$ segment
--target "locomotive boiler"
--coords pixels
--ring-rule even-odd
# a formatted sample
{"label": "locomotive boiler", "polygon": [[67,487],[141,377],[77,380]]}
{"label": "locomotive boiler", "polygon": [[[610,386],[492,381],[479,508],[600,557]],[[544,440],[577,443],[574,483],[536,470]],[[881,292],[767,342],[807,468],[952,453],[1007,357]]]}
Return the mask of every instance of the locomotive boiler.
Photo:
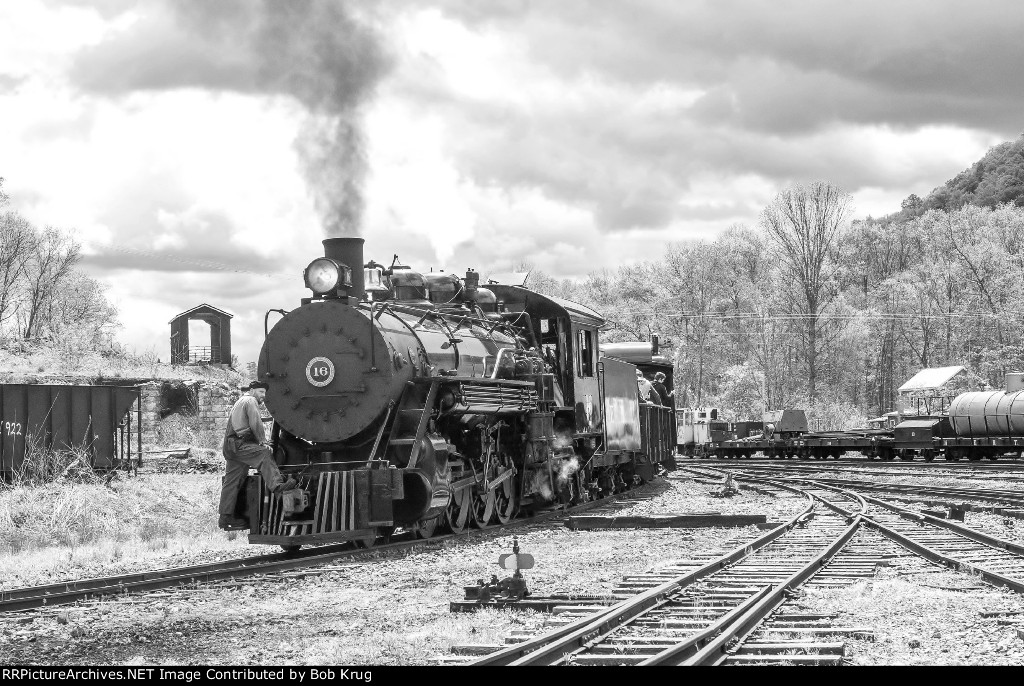
{"label": "locomotive boiler", "polygon": [[268,330],[258,363],[258,378],[268,384],[266,405],[272,415],[274,460],[299,486],[281,495],[268,492],[259,476],[250,476],[237,513],[249,519],[251,543],[279,544],[287,549],[306,544],[348,539],[367,544],[401,526],[427,538],[440,527],[454,531],[508,521],[521,509],[533,509],[602,496],[651,477],[656,464],[667,457],[643,444],[633,365],[599,357],[597,332],[604,319],[588,308],[509,285],[480,286],[478,274],[419,273],[394,261],[388,269],[372,261],[364,266],[362,238],[324,239],[324,257],[313,260],[304,272],[305,284],[313,293]]}

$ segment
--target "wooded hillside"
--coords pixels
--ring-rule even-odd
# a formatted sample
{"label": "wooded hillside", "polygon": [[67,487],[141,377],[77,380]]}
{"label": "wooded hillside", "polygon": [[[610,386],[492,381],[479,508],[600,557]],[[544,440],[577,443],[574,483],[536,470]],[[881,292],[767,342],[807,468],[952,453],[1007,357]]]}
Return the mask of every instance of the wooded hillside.
{"label": "wooded hillside", "polygon": [[590,274],[582,283],[559,281],[534,271],[527,285],[593,306],[610,320],[606,340],[646,340],[655,332],[672,341],[681,400],[688,405],[717,405],[736,418],[758,417],[765,402],[769,408],[803,407],[836,429],[895,408],[897,388],[922,367],[966,365],[977,385],[1001,386],[1006,371],[1024,371],[1021,306],[1024,299],[1024,139],[994,147],[983,159],[923,199],[907,198],[901,211],[884,218],[848,221],[850,198],[825,182],[785,190],[764,210],[756,227],[733,226],[714,240],[668,245],[658,260]]}

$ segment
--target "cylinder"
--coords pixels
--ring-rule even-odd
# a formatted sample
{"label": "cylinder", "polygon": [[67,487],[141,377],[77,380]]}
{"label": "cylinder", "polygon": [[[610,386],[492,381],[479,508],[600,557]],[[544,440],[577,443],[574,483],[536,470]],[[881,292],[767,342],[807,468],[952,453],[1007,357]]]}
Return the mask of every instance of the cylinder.
{"label": "cylinder", "polygon": [[364,264],[363,255],[364,238],[356,237],[339,237],[323,239],[324,256],[346,265],[350,268],[352,285],[349,291],[349,295],[360,300],[365,300]]}
{"label": "cylinder", "polygon": [[1024,436],[1024,391],[1006,393],[1002,391],[965,392],[953,400],[949,408],[949,419],[957,435],[967,437],[1002,436]]}

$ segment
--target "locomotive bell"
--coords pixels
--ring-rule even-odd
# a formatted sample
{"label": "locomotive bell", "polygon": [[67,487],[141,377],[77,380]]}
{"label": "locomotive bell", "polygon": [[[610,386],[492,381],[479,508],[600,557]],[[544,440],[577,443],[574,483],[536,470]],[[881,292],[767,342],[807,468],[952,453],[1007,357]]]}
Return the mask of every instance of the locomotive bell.
{"label": "locomotive bell", "polygon": [[375,300],[384,300],[390,295],[391,289],[385,281],[382,266],[371,260],[364,268],[364,283],[367,294]]}

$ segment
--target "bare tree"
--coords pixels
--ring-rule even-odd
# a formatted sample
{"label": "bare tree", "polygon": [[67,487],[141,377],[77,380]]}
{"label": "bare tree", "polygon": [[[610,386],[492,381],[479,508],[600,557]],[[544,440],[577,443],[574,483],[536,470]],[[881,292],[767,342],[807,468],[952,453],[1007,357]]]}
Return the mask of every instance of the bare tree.
{"label": "bare tree", "polygon": [[106,286],[77,270],[71,270],[70,274],[63,280],[61,288],[55,290],[52,297],[48,299],[45,317],[45,327],[53,334],[65,339],[72,338],[89,345],[102,343],[117,319],[117,311],[106,298]]}
{"label": "bare tree", "polygon": [[811,400],[815,399],[818,368],[819,342],[823,311],[835,296],[835,288],[830,271],[835,244],[841,228],[850,213],[851,197],[830,183],[816,182],[811,184],[792,187],[781,192],[762,212],[760,224],[776,245],[782,267],[791,279],[798,296],[806,339],[805,354],[808,378],[808,395]]}
{"label": "bare tree", "polygon": [[18,286],[26,271],[27,263],[36,249],[37,235],[31,224],[17,213],[5,212],[0,217],[0,325],[16,312],[18,304]]}
{"label": "bare tree", "polygon": [[38,336],[46,319],[46,315],[55,295],[72,273],[72,268],[80,259],[80,245],[64,233],[49,226],[40,236],[30,257],[27,264],[22,304],[23,308],[20,316],[22,336],[27,339]]}
{"label": "bare tree", "polygon": [[723,244],[716,242],[697,242],[686,245],[669,244],[657,281],[665,291],[664,296],[666,304],[679,306],[677,321],[666,322],[666,330],[673,331],[679,344],[676,350],[676,362],[693,393],[692,403],[696,406],[701,405],[708,385],[707,372],[709,357],[721,358],[721,345],[714,342],[716,323],[721,322],[721,316],[716,316],[718,309],[725,309],[728,295],[719,277],[723,272]]}

